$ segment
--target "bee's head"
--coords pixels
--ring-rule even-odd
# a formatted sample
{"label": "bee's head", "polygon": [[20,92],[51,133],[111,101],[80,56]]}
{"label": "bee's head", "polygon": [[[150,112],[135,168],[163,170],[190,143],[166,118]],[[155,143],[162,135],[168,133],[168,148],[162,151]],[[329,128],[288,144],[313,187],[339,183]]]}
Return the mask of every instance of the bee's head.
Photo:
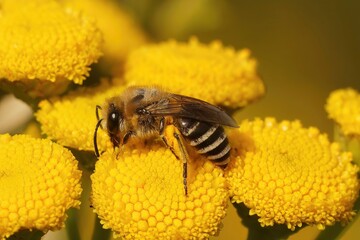
{"label": "bee's head", "polygon": [[[98,128],[106,129],[114,148],[122,144],[121,139],[123,142],[126,135],[126,127],[123,108],[123,103],[120,98],[115,98],[110,99],[102,106],[96,106],[96,116],[98,121],[95,128],[94,137],[94,146],[95,154],[98,158],[100,155],[97,142],[97,134]],[[100,108],[102,111],[102,117],[101,119],[98,111]]]}
{"label": "bee's head", "polygon": [[121,142],[121,138],[124,134],[125,130],[124,118],[124,114],[123,110],[120,105],[115,103],[116,102],[109,101],[107,111],[105,117],[106,115],[106,125],[107,131],[111,141],[112,142],[114,147],[118,147],[119,146]]}

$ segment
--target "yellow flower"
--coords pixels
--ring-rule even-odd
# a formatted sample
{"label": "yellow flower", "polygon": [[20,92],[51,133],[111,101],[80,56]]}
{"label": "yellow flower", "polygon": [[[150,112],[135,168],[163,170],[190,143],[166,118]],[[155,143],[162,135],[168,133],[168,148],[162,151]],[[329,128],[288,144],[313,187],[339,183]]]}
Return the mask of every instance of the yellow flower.
{"label": "yellow flower", "polygon": [[[36,119],[40,122],[42,131],[44,133],[51,139],[55,140],[62,145],[82,150],[88,150],[92,151],[94,149],[93,140],[93,135],[97,121],[95,113],[95,109],[96,105],[102,105],[106,99],[120,94],[124,88],[123,86],[116,86],[110,87],[109,83],[105,81],[98,87],[94,88],[81,89],[70,94],[62,98],[55,98],[48,100],[44,100],[39,103],[39,109],[36,113]],[[98,131],[98,139],[99,149],[102,150],[113,147],[105,131]]]}
{"label": "yellow flower", "polygon": [[145,43],[146,39],[144,34],[129,15],[120,8],[120,6],[113,1],[109,0],[66,0],[67,3],[74,8],[83,10],[86,14],[95,18],[100,29],[104,35],[104,58],[107,65],[111,64],[114,68],[118,68],[118,71],[122,70],[120,66],[124,61],[129,52]]}
{"label": "yellow flower", "polygon": [[207,45],[199,43],[194,37],[187,43],[180,43],[173,41],[166,42],[159,44],[148,45],[135,50],[130,54],[125,67],[125,77],[129,85],[157,85],[162,87],[166,90],[176,93],[201,99],[214,104],[233,108],[242,107],[262,96],[265,91],[264,84],[258,76],[256,70],[257,63],[255,59],[250,58],[250,51],[246,49],[238,51],[228,47],[223,47],[221,43],[217,41]]}
{"label": "yellow flower", "polygon": [[240,129],[230,133],[230,141],[237,154],[226,175],[230,188],[230,193],[233,202],[243,202],[250,210],[250,215],[258,215],[261,226],[271,226],[275,224],[286,224],[288,228],[294,230],[296,226],[302,226],[302,224],[316,225],[319,229],[323,229],[326,225],[332,225],[336,221],[349,222],[354,214],[352,210],[353,205],[358,196],[359,184],[357,177],[358,167],[352,164],[352,155],[348,152],[341,152],[337,143],[330,143],[326,135],[321,133],[315,128],[303,128],[298,121],[291,122],[285,121],[279,123],[270,117],[264,120],[245,121],[240,125]]}
{"label": "yellow flower", "polygon": [[48,140],[35,139],[25,135],[11,136],[7,134],[5,135],[0,135],[0,200],[0,239],[6,238],[21,229],[37,229],[43,231],[59,229],[64,226],[64,221],[66,217],[65,211],[72,207],[78,207],[80,203],[79,199],[81,192],[80,179],[81,173],[77,168],[77,162],[71,153],[66,149]]}
{"label": "yellow flower", "polygon": [[101,54],[100,49],[102,40],[101,34],[92,21],[78,12],[72,9],[62,7],[59,2],[52,0],[34,0],[30,1],[24,0],[2,0],[1,5],[0,28],[1,35],[0,42],[0,78],[4,78],[11,82],[16,81],[32,82],[29,80],[44,80],[52,82],[70,80],[80,85],[89,73],[89,65],[97,61]]}
{"label": "yellow flower", "polygon": [[342,132],[346,135],[351,135],[360,136],[360,94],[354,89],[349,88],[347,89],[340,89],[332,92],[327,100],[326,108],[329,118],[333,119],[337,123],[341,126]]}
{"label": "yellow flower", "polygon": [[91,176],[92,184],[92,203],[95,211],[98,215],[104,228],[111,228],[116,236],[120,236],[126,239],[207,239],[219,231],[220,222],[224,218],[228,200],[228,192],[222,170],[216,167],[211,162],[198,158],[193,160],[198,164],[189,164],[188,191],[188,196],[185,196],[184,191],[182,172],[182,162],[176,159],[170,150],[155,142],[146,145],[136,139],[131,139],[129,143],[118,152],[108,151],[102,155],[96,164],[95,173]]}

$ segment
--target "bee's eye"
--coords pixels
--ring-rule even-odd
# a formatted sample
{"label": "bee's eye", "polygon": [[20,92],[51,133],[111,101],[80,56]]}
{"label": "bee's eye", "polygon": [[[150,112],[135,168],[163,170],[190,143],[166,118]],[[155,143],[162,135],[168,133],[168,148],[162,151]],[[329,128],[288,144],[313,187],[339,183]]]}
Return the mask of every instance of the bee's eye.
{"label": "bee's eye", "polygon": [[113,129],[116,125],[117,127],[121,121],[122,120],[119,112],[117,111],[113,111],[112,113],[111,111],[108,118],[109,124],[113,126]]}
{"label": "bee's eye", "polygon": [[110,114],[110,119],[113,121],[117,121],[119,117],[119,114],[116,112],[114,112]]}

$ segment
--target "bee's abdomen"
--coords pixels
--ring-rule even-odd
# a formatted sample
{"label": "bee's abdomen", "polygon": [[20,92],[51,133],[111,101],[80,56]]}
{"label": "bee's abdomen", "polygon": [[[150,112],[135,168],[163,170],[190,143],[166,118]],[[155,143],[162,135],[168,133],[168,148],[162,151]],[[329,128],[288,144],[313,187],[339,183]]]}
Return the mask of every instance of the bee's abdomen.
{"label": "bee's abdomen", "polygon": [[189,143],[192,146],[196,148],[198,153],[204,155],[215,164],[223,168],[225,168],[229,162],[230,150],[231,149],[226,135],[224,131],[223,127],[217,124],[213,124],[204,122],[200,122],[192,119],[181,118],[179,121],[180,126],[180,130],[182,134]]}

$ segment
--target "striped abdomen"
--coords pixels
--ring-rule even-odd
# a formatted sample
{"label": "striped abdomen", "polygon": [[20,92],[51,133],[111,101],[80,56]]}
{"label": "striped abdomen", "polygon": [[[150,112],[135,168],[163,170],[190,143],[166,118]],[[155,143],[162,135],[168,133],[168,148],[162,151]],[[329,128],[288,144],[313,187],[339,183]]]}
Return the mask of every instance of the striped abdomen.
{"label": "striped abdomen", "polygon": [[190,145],[196,148],[198,153],[204,155],[215,164],[220,167],[225,168],[229,162],[230,150],[231,149],[226,135],[222,126],[218,124],[213,124],[205,122],[201,122],[193,119],[183,118],[178,119],[179,129],[181,133],[189,144]]}

